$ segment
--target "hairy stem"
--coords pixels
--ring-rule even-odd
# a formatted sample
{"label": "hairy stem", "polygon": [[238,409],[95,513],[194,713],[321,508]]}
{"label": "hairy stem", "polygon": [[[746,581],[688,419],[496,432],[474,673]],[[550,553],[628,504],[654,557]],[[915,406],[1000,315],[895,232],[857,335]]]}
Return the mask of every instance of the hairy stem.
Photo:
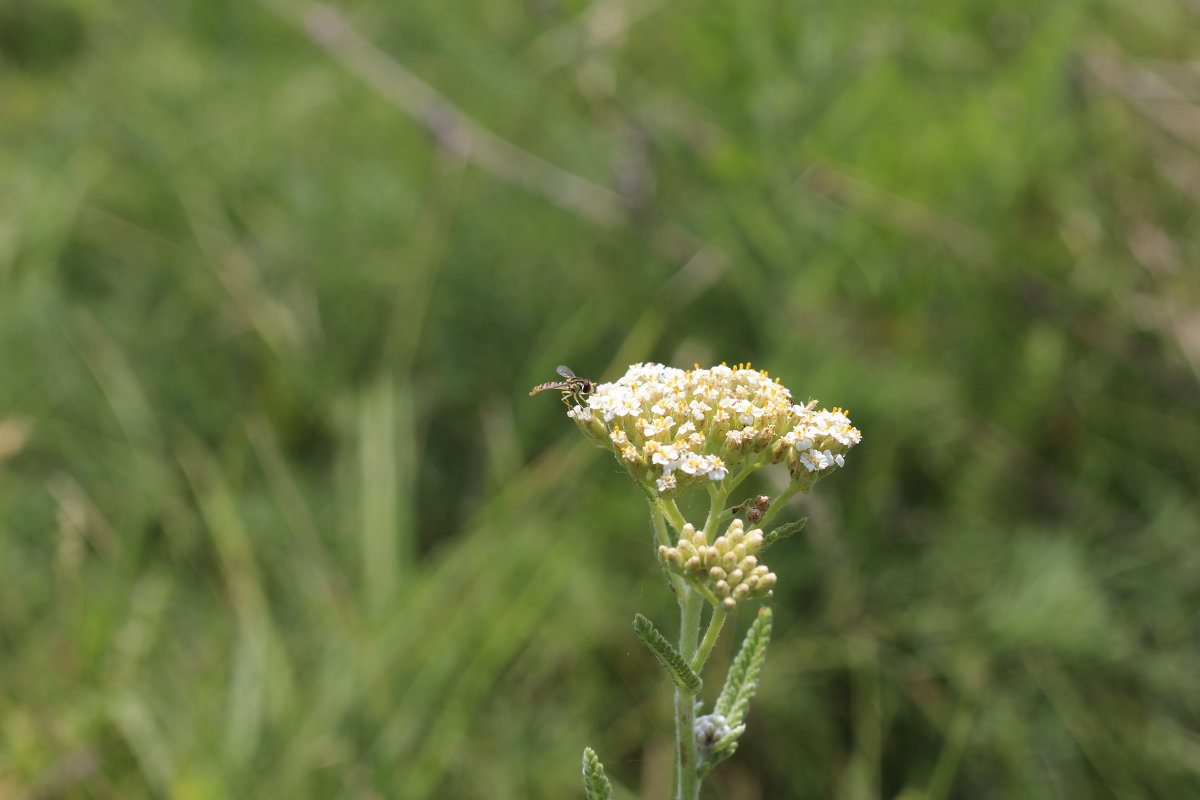
{"label": "hairy stem", "polygon": [[[658,545],[670,547],[672,543],[670,535],[668,531],[663,513],[659,506],[651,503],[651,516],[656,538]],[[664,570],[678,598],[682,598],[682,591],[686,586],[686,581],[679,576],[668,571]]]}
{"label": "hairy stem", "polygon": [[697,650],[691,659],[690,666],[697,674],[703,668],[713,648],[718,640],[728,613],[723,607],[716,605],[713,610],[706,633]]}
{"label": "hairy stem", "polygon": [[683,515],[673,499],[667,499],[657,498],[654,502],[655,507],[676,531],[681,531],[685,523]]}
{"label": "hairy stem", "polygon": [[[677,783],[676,800],[697,800],[699,793],[698,752],[694,733],[695,715],[695,698],[677,687],[675,693],[676,747],[676,777]],[[702,608],[706,600],[694,588],[685,585],[681,598],[681,625],[679,649],[685,660],[689,661],[696,655]]]}
{"label": "hairy stem", "polygon": [[714,484],[709,484],[708,489],[710,497],[710,510],[705,523],[704,531],[707,540],[711,542],[714,536],[728,496],[728,491],[719,488]]}

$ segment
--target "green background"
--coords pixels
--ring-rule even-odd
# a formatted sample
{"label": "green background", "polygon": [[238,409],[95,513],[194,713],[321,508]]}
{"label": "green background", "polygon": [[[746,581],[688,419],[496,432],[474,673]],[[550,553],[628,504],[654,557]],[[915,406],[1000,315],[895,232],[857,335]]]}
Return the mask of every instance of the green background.
{"label": "green background", "polygon": [[805,398],[848,408],[865,438],[840,471],[794,507],[809,527],[774,550],[776,635],[742,749],[706,783],[706,798],[1178,798],[1200,795],[1200,385],[1200,15],[1194,0],[857,2],[669,0],[347,0],[336,9],[244,0],[3,0],[0,16],[0,798],[579,798],[579,753],[593,745],[626,798],[668,796],[671,702],[664,677],[630,629],[637,610],[674,631],[672,600],[652,559],[645,501],[606,454],[585,444],[553,395],[526,396],[562,362],[596,380],[616,379],[632,361],[755,363]]}

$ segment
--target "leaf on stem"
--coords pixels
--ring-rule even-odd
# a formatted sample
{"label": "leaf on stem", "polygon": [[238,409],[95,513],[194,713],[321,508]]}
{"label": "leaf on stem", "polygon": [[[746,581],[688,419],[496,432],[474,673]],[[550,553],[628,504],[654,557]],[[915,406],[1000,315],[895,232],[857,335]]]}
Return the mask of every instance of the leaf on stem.
{"label": "leaf on stem", "polygon": [[679,652],[666,640],[649,619],[639,613],[635,615],[634,629],[639,638],[666,669],[672,680],[679,688],[690,695],[697,695],[702,685],[701,679],[691,668]]}
{"label": "leaf on stem", "polygon": [[770,637],[772,621],[770,608],[763,607],[748,631],[739,651],[730,667],[724,686],[713,711],[725,717],[731,727],[740,726],[744,721],[750,702],[755,694]]}
{"label": "leaf on stem", "polygon": [[612,792],[612,786],[598,757],[592,748],[585,747],[582,760],[582,769],[584,789],[587,800],[609,800]]}
{"label": "leaf on stem", "polygon": [[748,631],[741,647],[730,668],[721,693],[714,706],[714,714],[723,716],[729,728],[728,733],[710,747],[704,759],[698,766],[699,777],[703,779],[712,768],[736,751],[738,740],[745,730],[744,720],[755,692],[764,661],[772,624],[770,608],[763,607]]}
{"label": "leaf on stem", "polygon": [[808,518],[802,518],[796,521],[779,526],[774,529],[764,537],[759,553],[765,552],[771,545],[780,540],[790,536],[800,531],[806,524]]}

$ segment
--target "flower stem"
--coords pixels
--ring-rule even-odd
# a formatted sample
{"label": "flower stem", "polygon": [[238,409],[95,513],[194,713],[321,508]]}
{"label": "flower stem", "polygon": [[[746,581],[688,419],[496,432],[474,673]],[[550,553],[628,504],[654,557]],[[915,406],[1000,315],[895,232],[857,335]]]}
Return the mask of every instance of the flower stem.
{"label": "flower stem", "polygon": [[[669,547],[672,543],[665,521],[664,515],[660,507],[651,503],[651,517],[658,545]],[[686,586],[686,580],[666,570],[667,577],[677,597],[682,597],[682,591]]]}
{"label": "flower stem", "polygon": [[[676,687],[675,694],[676,745],[676,774],[677,788],[675,800],[697,800],[699,793],[698,752],[694,733],[695,715],[695,697]],[[681,624],[679,650],[686,660],[691,661],[697,651],[702,608],[705,602],[700,593],[690,586],[686,586],[681,597]]]}
{"label": "flower stem", "polygon": [[672,543],[664,522],[664,517],[661,511],[652,504],[651,509],[652,522],[654,529],[657,542],[660,545],[670,547]]}
{"label": "flower stem", "polygon": [[728,613],[722,606],[715,606],[712,613],[706,633],[691,661],[690,665],[693,671],[699,673],[704,666],[721,632]]}
{"label": "flower stem", "polygon": [[653,503],[655,507],[662,515],[677,531],[681,531],[685,523],[685,521],[681,512],[674,500],[670,499],[655,498]]}
{"label": "flower stem", "polygon": [[745,465],[736,475],[723,482],[724,491],[729,494],[753,472],[764,465],[763,460],[751,458]]}
{"label": "flower stem", "polygon": [[710,497],[710,511],[706,520],[704,528],[705,537],[709,542],[713,538],[724,507],[724,504],[728,496],[728,491],[719,488],[713,484],[709,484],[708,489]]}

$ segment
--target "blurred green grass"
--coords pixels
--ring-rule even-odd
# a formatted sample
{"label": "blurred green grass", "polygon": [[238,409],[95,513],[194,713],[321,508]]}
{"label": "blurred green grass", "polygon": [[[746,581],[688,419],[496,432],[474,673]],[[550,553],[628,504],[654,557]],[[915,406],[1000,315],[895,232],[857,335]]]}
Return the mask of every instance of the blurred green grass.
{"label": "blurred green grass", "polygon": [[[669,696],[628,625],[637,610],[668,626],[672,604],[647,556],[648,525],[637,495],[600,453],[581,444],[554,400],[524,396],[564,361],[592,379],[613,379],[629,361],[754,361],[801,395],[850,408],[865,437],[844,471],[795,509],[811,519],[805,535],[775,550],[777,636],[744,747],[710,778],[709,797],[1093,798],[1186,797],[1200,790],[1200,569],[1197,204],[1200,199],[1200,18],[1189,1],[858,3],[575,2],[345,3],[336,12],[283,3],[9,0],[0,11],[0,798],[558,798],[578,796],[578,754],[591,743],[630,797],[663,797],[670,770]],[[351,29],[380,48],[366,59]]]}

